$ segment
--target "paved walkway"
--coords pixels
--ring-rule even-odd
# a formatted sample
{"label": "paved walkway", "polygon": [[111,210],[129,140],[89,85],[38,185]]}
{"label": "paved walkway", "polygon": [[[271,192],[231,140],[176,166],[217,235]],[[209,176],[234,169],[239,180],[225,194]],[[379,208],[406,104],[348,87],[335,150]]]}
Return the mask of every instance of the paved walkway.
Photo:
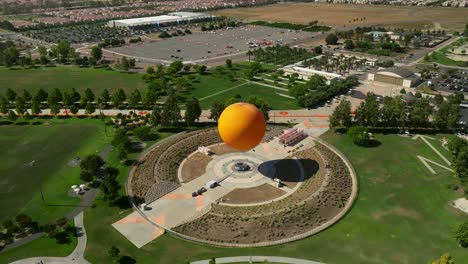
{"label": "paved walkway", "polygon": [[67,264],[71,263],[76,264],[89,264],[89,262],[84,259],[84,253],[86,246],[87,238],[84,227],[83,218],[83,212],[81,212],[74,218],[75,226],[77,229],[78,241],[77,245],[75,249],[71,254],[66,257],[34,257],[20,260],[10,263],[13,264],[35,264],[41,261],[45,264]]}
{"label": "paved walkway", "polygon": [[[242,154],[236,153],[216,157],[207,165],[205,174],[189,182],[183,183],[182,186],[168,194],[149,204],[147,210],[143,211],[138,210],[116,222],[111,225],[137,247],[140,248],[162,235],[164,232],[184,223],[197,219],[210,210],[212,203],[218,200],[237,187],[248,188],[259,185],[272,180],[258,172],[248,177],[238,177],[232,175],[215,188],[209,190],[202,195],[196,197],[192,197],[191,193],[203,186],[210,181],[223,179],[229,171],[225,171],[224,165],[237,159],[246,159],[252,162],[257,163],[268,160],[280,160],[290,155],[291,150],[299,150],[298,146],[290,147],[284,147],[276,139],[268,142],[260,144],[252,150]],[[317,137],[329,129],[325,124],[329,119],[322,117],[323,126],[318,125],[306,120],[294,126],[312,136]],[[313,137],[307,137],[301,141],[299,148],[307,148],[314,142]],[[297,190],[300,184],[297,184],[293,191]],[[302,175],[303,171],[302,166],[299,166]],[[283,198],[291,193],[289,193],[279,198]]]}
{"label": "paved walkway", "polygon": [[[270,263],[276,263],[299,264],[323,264],[325,263],[313,261],[301,259],[284,257],[270,256],[237,256],[234,257],[215,258],[217,264],[224,263],[228,263],[251,262],[262,262],[267,261]],[[191,262],[191,264],[209,264],[209,260],[201,260],[199,261]]]}

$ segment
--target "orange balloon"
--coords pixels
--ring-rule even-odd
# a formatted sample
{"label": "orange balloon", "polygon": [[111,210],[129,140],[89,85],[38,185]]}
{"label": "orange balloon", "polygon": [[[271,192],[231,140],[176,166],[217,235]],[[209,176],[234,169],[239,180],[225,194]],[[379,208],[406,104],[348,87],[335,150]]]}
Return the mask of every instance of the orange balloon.
{"label": "orange balloon", "polygon": [[224,143],[238,150],[245,151],[250,150],[260,143],[266,131],[266,122],[263,113],[258,108],[251,104],[245,103],[236,103],[227,107],[222,113],[218,121],[218,131]]}

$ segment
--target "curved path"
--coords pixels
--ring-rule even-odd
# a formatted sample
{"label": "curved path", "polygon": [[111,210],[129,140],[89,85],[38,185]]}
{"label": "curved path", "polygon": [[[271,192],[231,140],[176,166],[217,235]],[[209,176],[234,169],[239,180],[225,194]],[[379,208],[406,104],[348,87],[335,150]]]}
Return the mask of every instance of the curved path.
{"label": "curved path", "polygon": [[84,259],[84,253],[86,246],[87,241],[87,237],[85,232],[83,220],[83,212],[80,212],[74,219],[75,226],[77,231],[77,237],[78,242],[76,247],[72,253],[66,257],[34,257],[20,260],[10,263],[13,264],[28,264],[37,263],[41,261],[45,264],[66,264],[70,263],[79,264],[89,264],[89,262]]}
{"label": "curved path", "polygon": [[[324,263],[313,261],[301,259],[284,257],[270,256],[235,256],[237,257],[232,257],[216,258],[216,263],[231,263],[248,262],[246,263],[255,262],[262,262],[267,261],[270,263],[276,263],[299,264],[324,264]],[[191,264],[209,264],[209,260],[201,260],[199,261],[191,262]]]}

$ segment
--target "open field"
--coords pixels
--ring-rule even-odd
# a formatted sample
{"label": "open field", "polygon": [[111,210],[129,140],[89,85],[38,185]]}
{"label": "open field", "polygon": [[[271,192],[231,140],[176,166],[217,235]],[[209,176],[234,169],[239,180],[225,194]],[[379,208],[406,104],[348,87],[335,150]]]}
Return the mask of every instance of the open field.
{"label": "open field", "polygon": [[[78,156],[82,158],[87,155],[99,152],[109,143],[110,138],[105,137],[102,122],[97,120],[84,119],[82,120],[73,118],[66,120],[56,119],[40,120],[44,124],[36,125],[6,125],[0,126],[0,143],[2,147],[0,151],[0,173],[2,177],[0,183],[0,205],[2,209],[0,213],[0,219],[14,216],[20,212],[28,214],[41,223],[53,220],[64,215],[73,209],[75,205],[79,203],[80,199],[69,196],[68,192],[71,185],[79,184],[79,167],[70,167],[67,163],[73,158]],[[41,187],[44,195],[46,205],[42,201],[40,193]]]}
{"label": "open field", "polygon": [[[98,199],[96,208],[88,208],[85,212],[85,222],[88,235],[88,246],[85,257],[92,263],[109,263],[108,254],[103,254],[113,245],[121,249],[121,255],[127,255],[136,259],[138,263],[150,263],[157,259],[160,264],[175,263],[220,257],[246,255],[273,255],[302,258],[329,263],[425,263],[446,252],[450,252],[458,263],[468,262],[468,252],[458,247],[453,237],[453,229],[468,217],[450,206],[450,202],[462,195],[447,188],[447,184],[457,182],[451,172],[436,167],[436,175],[431,174],[415,155],[420,155],[440,163],[444,162],[423,141],[392,135],[375,135],[382,144],[374,148],[364,148],[355,146],[347,136],[329,133],[323,137],[336,146],[350,159],[358,174],[360,187],[358,199],[348,215],[332,227],[318,234],[303,240],[284,245],[261,248],[221,248],[201,245],[178,239],[166,234],[141,249],[137,249],[110,225],[133,211],[127,207],[109,207],[105,201]],[[440,152],[450,159],[448,152],[436,140],[429,140]],[[120,182],[124,182],[128,168],[121,168]],[[437,139],[444,135],[436,135]]]}
{"label": "open field", "polygon": [[468,62],[462,61],[453,60],[451,57],[451,53],[453,56],[452,49],[458,48],[460,46],[465,45],[465,43],[468,43],[468,38],[461,38],[447,46],[444,47],[438,50],[433,52],[430,57],[429,56],[431,62],[435,62],[440,64],[452,66],[466,67],[468,66]]}
{"label": "open field", "polygon": [[41,88],[48,92],[55,88],[59,88],[63,91],[67,91],[74,87],[81,94],[89,87],[96,95],[100,94],[102,90],[107,89],[111,92],[121,88],[128,92],[132,91],[135,88],[142,89],[146,88],[146,84],[141,78],[141,74],[130,74],[122,73],[100,69],[86,68],[80,68],[72,66],[64,66],[62,67],[57,67],[30,69],[10,70],[0,66],[0,82],[2,85],[0,89],[0,93],[4,93],[7,88],[10,88],[17,92],[22,92],[24,88],[33,93]]}
{"label": "open field", "polygon": [[72,242],[68,244],[57,244],[56,240],[52,238],[46,237],[42,237],[27,244],[23,246],[10,250],[6,252],[0,253],[0,263],[9,263],[16,260],[26,258],[40,256],[64,257],[70,254],[75,248],[77,244],[77,238],[74,236],[70,236]]}
{"label": "open field", "polygon": [[[243,99],[247,98],[249,96],[255,96],[264,100],[275,110],[281,109],[282,110],[286,109],[290,110],[303,108],[297,104],[296,99],[293,99],[278,95],[277,92],[287,95],[287,91],[276,90],[276,89],[252,83],[241,83],[237,84],[233,83],[231,85],[212,87],[217,91],[213,93],[205,93],[203,83],[209,82],[202,79],[200,83],[193,84],[194,89],[191,93],[199,99],[202,109],[209,109],[212,103],[217,100],[223,102],[237,95],[241,95]],[[196,96],[196,94],[202,94],[205,96]]]}
{"label": "open field", "polygon": [[185,61],[200,62],[218,57],[228,56],[247,52],[250,48],[248,42],[256,43],[262,46],[267,42],[271,41],[271,44],[288,44],[300,40],[308,39],[320,33],[315,33],[299,31],[289,31],[286,29],[282,29],[259,26],[250,25],[241,27],[223,30],[199,32],[183,36],[157,40],[151,40],[143,39],[144,41],[139,43],[106,49],[117,54],[140,59],[144,59],[168,61],[181,60]]}
{"label": "open field", "polygon": [[[391,25],[395,27],[420,28],[438,28],[453,30],[461,30],[467,22],[467,11],[463,8],[425,7],[396,6],[360,5],[301,3],[288,3],[251,8],[246,8],[226,9],[213,12],[216,15],[222,15],[242,18],[248,20],[255,20],[276,21],[307,24],[309,21],[317,20],[322,24],[341,28],[346,27],[366,26],[375,25]],[[352,19],[359,19],[353,23]]]}

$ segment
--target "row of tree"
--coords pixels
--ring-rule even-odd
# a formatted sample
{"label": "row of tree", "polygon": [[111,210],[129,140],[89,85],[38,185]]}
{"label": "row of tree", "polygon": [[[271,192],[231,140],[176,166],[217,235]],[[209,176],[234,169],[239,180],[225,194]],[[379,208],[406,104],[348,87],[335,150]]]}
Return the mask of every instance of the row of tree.
{"label": "row of tree", "polygon": [[450,96],[445,100],[441,95],[435,96],[432,100],[422,97],[410,102],[404,100],[403,96],[389,97],[384,97],[382,103],[374,93],[368,93],[364,101],[358,107],[353,118],[351,110],[351,102],[343,100],[334,111],[330,120],[331,127],[343,127],[348,128],[353,124],[358,124],[367,127],[388,127],[392,128],[403,127],[421,128],[430,127],[434,127],[440,129],[448,129],[457,127],[459,119],[459,105],[464,95],[457,94]]}
{"label": "row of tree", "polygon": [[345,94],[349,90],[358,85],[358,81],[355,77],[350,77],[343,79],[337,79],[331,80],[327,85],[327,79],[323,77],[318,75],[314,75],[304,84],[299,84],[289,87],[289,93],[298,99],[298,104],[307,108],[311,108],[323,103],[333,97],[341,94]]}

